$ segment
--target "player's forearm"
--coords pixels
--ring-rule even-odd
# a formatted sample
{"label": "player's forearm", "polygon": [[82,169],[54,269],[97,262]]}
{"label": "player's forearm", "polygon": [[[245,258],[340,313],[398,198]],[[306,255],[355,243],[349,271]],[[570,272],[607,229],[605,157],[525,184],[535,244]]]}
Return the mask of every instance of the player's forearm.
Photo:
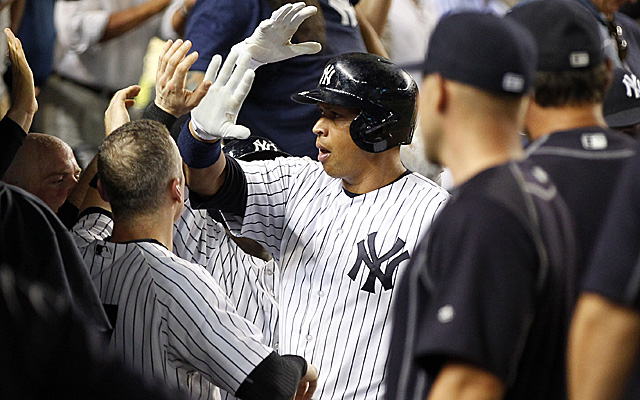
{"label": "player's forearm", "polygon": [[374,54],[389,58],[389,55],[380,38],[379,35],[366,16],[356,9],[356,13],[358,20],[362,37],[368,52]]}
{"label": "player's forearm", "polygon": [[428,396],[428,400],[444,400],[448,399],[467,400],[477,399],[492,400],[497,400],[502,399],[505,389],[503,382],[498,378],[480,368],[467,364],[463,364],[451,363],[444,366],[438,375]]}
{"label": "player's forearm", "polygon": [[369,22],[371,26],[375,31],[378,36],[383,34],[386,24],[392,0],[362,0],[354,7],[356,12],[363,15]]}
{"label": "player's forearm", "polygon": [[150,0],[146,2],[114,13],[110,15],[105,29],[103,35],[100,40],[101,43],[107,41],[123,34],[137,27],[147,20],[163,11],[169,4],[170,0]]}
{"label": "player's forearm", "polygon": [[86,196],[87,192],[90,187],[90,182],[93,180],[97,173],[97,157],[94,157],[84,170],[83,170],[77,183],[73,190],[70,194],[67,200],[68,202],[80,210]]}
{"label": "player's forearm", "polygon": [[640,337],[640,315],[634,311],[610,302],[602,297],[594,294],[586,294],[581,296],[576,309],[569,336],[568,357],[569,391],[570,399],[618,399],[623,391],[637,354]]}
{"label": "player's forearm", "polygon": [[[225,180],[225,173],[226,159],[224,153],[218,152],[217,158],[212,154],[220,149],[220,141],[206,142],[197,138],[189,121],[188,127],[183,127],[178,143],[185,165],[185,170],[186,182],[190,190],[205,198],[215,195],[222,186]],[[190,135],[191,137],[184,137],[184,135]]]}

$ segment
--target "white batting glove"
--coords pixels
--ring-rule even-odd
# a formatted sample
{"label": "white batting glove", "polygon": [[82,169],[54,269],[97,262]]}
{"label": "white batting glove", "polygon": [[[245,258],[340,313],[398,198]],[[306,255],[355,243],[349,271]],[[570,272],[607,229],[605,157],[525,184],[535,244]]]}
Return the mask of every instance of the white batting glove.
{"label": "white batting glove", "polygon": [[230,54],[220,69],[221,59],[219,55],[214,56],[207,69],[204,79],[213,82],[207,93],[198,106],[191,111],[191,123],[196,135],[203,140],[213,140],[221,138],[233,138],[244,139],[250,136],[250,130],[244,126],[236,125],[237,115],[251,87],[255,75],[254,71],[248,68],[249,60],[249,54],[240,57]]}
{"label": "white batting glove", "polygon": [[248,53],[251,58],[250,68],[254,69],[261,65],[289,59],[301,55],[318,53],[323,47],[317,42],[306,42],[292,45],[291,39],[303,21],[316,13],[318,8],[311,6],[306,6],[304,2],[286,4],[273,12],[270,18],[262,21],[249,38],[233,46],[231,52],[241,54]]}

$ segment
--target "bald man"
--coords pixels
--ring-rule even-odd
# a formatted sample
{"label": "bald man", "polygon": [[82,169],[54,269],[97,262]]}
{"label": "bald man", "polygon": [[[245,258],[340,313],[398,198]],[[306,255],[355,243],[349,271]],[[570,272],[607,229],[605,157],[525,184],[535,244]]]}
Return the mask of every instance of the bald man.
{"label": "bald man", "polygon": [[66,200],[78,181],[81,170],[69,145],[57,138],[49,135],[32,133],[26,136],[24,143],[19,149],[2,179],[6,183],[17,186],[31,193],[39,198],[56,213]]}

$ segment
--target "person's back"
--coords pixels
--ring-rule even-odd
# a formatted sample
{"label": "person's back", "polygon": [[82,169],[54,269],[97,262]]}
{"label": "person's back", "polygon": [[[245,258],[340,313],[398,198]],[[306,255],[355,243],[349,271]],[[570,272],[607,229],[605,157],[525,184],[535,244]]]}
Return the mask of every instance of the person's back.
{"label": "person's back", "polygon": [[[159,379],[190,394],[191,398],[219,398],[218,387],[240,398],[247,399],[271,398],[276,399],[291,398],[297,391],[303,394],[307,391],[307,382],[317,379],[317,371],[299,356],[279,355],[260,342],[261,335],[258,329],[239,315],[230,300],[204,267],[184,261],[172,253],[173,225],[183,211],[185,188],[181,159],[176,145],[166,128],[158,122],[142,120],[121,126],[111,133],[100,148],[97,159],[98,173],[98,191],[88,188],[79,219],[73,231],[94,284],[113,326],[110,339],[110,348],[125,364],[149,378]],[[112,106],[124,108],[125,89],[118,94]],[[308,389],[313,392],[312,381]]]}
{"label": "person's back", "polygon": [[462,398],[561,399],[565,397],[565,339],[572,300],[566,293],[573,284],[576,252],[572,224],[568,211],[551,180],[541,168],[525,160],[518,132],[522,127],[535,67],[536,48],[532,36],[517,23],[487,14],[467,12],[445,16],[438,24],[431,39],[424,67],[425,77],[420,105],[422,130],[428,161],[448,167],[457,186],[413,258],[394,299],[394,325],[386,383],[388,399],[458,399]]}
{"label": "person's back", "polygon": [[[237,315],[231,302],[220,301],[227,298],[219,287],[211,285],[209,273],[201,267],[184,261],[157,242],[152,240],[127,243],[110,243],[101,238],[92,237],[95,225],[102,223],[105,217],[92,215],[79,220],[83,225],[92,228],[85,231],[76,228],[74,232],[78,237],[92,241],[85,244],[79,241],[82,255],[113,326],[109,344],[110,349],[128,366],[142,373],[149,379],[160,379],[175,387],[188,391],[192,398],[215,398],[219,390],[210,382],[215,382],[228,392],[234,393],[242,382],[237,382],[231,370],[247,368],[246,360],[267,357],[262,346],[252,348],[249,344],[261,336],[260,332]],[[216,375],[205,375],[196,371],[191,363],[185,363],[184,359],[196,359],[202,363],[201,370],[213,370]],[[248,345],[236,349],[229,343],[225,343],[225,337],[234,336]],[[235,326],[245,326],[254,329],[250,338],[245,337],[244,332],[236,330]],[[207,334],[208,341],[204,342],[197,340],[198,331]],[[193,343],[199,343],[195,349]],[[254,368],[252,363],[248,371]]]}
{"label": "person's back", "polygon": [[[602,113],[602,104],[611,81],[611,67],[604,57],[597,32],[597,23],[585,8],[573,1],[560,1],[538,0],[515,7],[507,16],[521,23],[533,33],[540,49],[545,49],[539,54],[533,97],[525,119],[527,135],[534,141],[527,149],[528,158],[542,167],[551,177],[569,208],[575,221],[581,254],[581,265],[585,264],[590,256],[606,210],[622,167],[636,151],[636,142],[627,136],[607,128]],[[562,36],[565,40],[557,41]]]}

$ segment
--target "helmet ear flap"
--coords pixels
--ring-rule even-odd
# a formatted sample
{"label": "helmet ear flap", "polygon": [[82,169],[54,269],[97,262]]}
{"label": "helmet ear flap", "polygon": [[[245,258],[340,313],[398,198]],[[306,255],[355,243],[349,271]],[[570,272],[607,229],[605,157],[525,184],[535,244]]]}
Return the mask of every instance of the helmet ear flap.
{"label": "helmet ear flap", "polygon": [[350,127],[350,135],[355,144],[360,148],[371,153],[380,153],[394,146],[388,142],[388,138],[391,137],[390,133],[397,120],[393,117],[382,121],[373,118],[366,113],[362,112],[352,121]]}

